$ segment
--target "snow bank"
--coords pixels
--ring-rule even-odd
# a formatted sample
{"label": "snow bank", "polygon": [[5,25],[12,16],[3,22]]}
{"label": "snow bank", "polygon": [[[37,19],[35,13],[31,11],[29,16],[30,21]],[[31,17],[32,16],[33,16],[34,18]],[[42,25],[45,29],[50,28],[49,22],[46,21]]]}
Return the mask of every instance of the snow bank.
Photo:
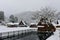
{"label": "snow bank", "polygon": [[[16,34],[17,36],[19,30],[19,34],[27,32],[36,31],[37,31],[37,28],[33,28],[25,27],[18,27],[8,28],[10,27],[0,25],[0,33],[2,33],[2,35],[0,35],[1,36],[8,36],[8,31],[10,36],[11,35]],[[14,32],[14,33],[13,34],[13,32]]]}
{"label": "snow bank", "polygon": [[13,31],[24,30],[34,29],[37,30],[37,28],[33,28],[25,27],[16,27],[10,28],[6,26],[0,26],[0,33],[5,32]]}
{"label": "snow bank", "polygon": [[59,37],[59,30],[57,29],[54,33],[55,34],[51,36],[46,40],[60,40]]}

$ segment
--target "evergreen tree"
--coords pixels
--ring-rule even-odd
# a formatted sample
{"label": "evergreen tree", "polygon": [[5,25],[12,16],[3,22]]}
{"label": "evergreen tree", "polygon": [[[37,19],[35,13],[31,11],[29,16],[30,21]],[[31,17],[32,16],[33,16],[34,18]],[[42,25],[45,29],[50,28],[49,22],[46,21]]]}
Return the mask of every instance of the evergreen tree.
{"label": "evergreen tree", "polygon": [[9,17],[9,21],[13,23],[15,22],[15,18],[14,15],[12,15]]}
{"label": "evergreen tree", "polygon": [[15,22],[18,22],[18,18],[16,16],[15,18]]}

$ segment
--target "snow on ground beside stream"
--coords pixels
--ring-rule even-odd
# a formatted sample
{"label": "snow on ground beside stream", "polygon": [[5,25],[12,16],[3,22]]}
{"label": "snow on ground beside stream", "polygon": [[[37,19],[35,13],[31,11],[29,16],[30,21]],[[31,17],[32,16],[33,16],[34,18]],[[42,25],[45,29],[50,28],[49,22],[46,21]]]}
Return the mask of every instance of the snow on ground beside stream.
{"label": "snow on ground beside stream", "polygon": [[53,33],[55,34],[51,36],[46,40],[60,40],[59,37],[60,39],[59,34],[60,31],[58,29]]}
{"label": "snow on ground beside stream", "polygon": [[36,29],[38,28],[34,28],[24,27],[12,27],[12,28],[5,26],[0,25],[0,33],[3,32],[15,31],[22,30],[32,29]]}
{"label": "snow on ground beside stream", "polygon": [[[25,27],[9,27],[1,25],[0,26],[0,33],[2,33],[2,36],[8,36],[8,33],[6,32],[9,32],[9,35],[13,35],[13,31],[15,31],[15,35],[16,33],[17,35],[19,30],[20,32],[19,33],[23,33],[21,32],[25,33],[26,32],[37,31],[37,28],[33,28]],[[25,32],[25,30],[26,30],[26,31]]]}
{"label": "snow on ground beside stream", "polygon": [[[15,31],[19,30],[23,30],[30,29],[29,27],[20,27],[8,28],[10,27],[0,25],[0,33],[3,32]],[[59,38],[59,34],[60,30],[58,29],[53,33],[55,34],[51,36],[46,40],[60,40]],[[34,27],[34,29],[35,29],[35,28]]]}

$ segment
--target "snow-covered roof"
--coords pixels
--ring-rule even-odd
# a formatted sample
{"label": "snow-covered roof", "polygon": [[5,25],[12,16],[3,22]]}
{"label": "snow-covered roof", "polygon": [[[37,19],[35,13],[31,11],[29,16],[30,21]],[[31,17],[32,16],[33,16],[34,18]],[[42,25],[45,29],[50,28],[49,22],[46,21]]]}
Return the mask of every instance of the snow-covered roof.
{"label": "snow-covered roof", "polygon": [[21,20],[20,22],[21,22],[25,25],[26,25],[25,21]]}
{"label": "snow-covered roof", "polygon": [[57,26],[57,24],[53,22],[51,23],[55,26]]}
{"label": "snow-covered roof", "polygon": [[39,23],[31,23],[30,25],[36,24],[37,25]]}
{"label": "snow-covered roof", "polygon": [[56,29],[60,29],[60,28],[59,28],[55,26],[60,26],[60,24],[57,24],[53,22],[52,23]]}
{"label": "snow-covered roof", "polygon": [[22,20],[22,21],[24,24],[25,25],[27,24]]}
{"label": "snow-covered roof", "polygon": [[45,27],[43,26],[36,26],[39,27]]}
{"label": "snow-covered roof", "polygon": [[19,25],[19,23],[7,23],[7,25]]}
{"label": "snow-covered roof", "polygon": [[60,20],[58,20],[58,21],[60,25]]}
{"label": "snow-covered roof", "polygon": [[59,24],[56,24],[56,26],[60,26],[60,21],[59,19],[58,22]]}

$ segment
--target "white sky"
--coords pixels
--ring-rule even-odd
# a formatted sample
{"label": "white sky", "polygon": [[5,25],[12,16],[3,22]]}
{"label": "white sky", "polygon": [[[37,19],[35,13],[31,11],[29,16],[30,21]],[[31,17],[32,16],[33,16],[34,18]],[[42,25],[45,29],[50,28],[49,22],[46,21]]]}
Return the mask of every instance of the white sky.
{"label": "white sky", "polygon": [[44,7],[48,6],[56,9],[60,11],[60,0],[0,0],[0,12],[1,10],[4,11],[5,15],[9,16],[10,15],[16,13],[24,12],[25,11],[38,10],[42,7]]}

